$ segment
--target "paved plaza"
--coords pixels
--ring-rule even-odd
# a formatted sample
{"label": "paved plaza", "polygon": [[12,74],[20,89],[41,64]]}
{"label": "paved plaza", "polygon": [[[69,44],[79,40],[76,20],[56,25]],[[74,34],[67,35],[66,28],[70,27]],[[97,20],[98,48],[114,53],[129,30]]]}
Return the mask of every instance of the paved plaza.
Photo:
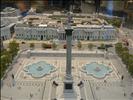
{"label": "paved plaza", "polygon": [[[66,51],[47,51],[47,50],[42,52],[42,56],[38,56],[37,51],[33,51],[37,54],[32,55],[29,57],[27,57],[27,51],[22,52],[17,60],[17,61],[12,67],[11,71],[8,72],[6,77],[3,81],[3,85],[1,89],[1,100],[54,100],[54,98],[57,98],[57,100],[64,100],[62,96],[63,94],[63,82],[65,74],[66,68],[66,60],[65,56],[58,57],[60,55]],[[119,65],[119,59],[115,58],[108,58],[97,56],[87,56],[83,57],[85,54],[89,54],[91,52],[92,54],[96,52],[94,51],[87,51],[83,53],[79,51],[74,51],[72,52],[80,55],[80,56],[73,56],[72,59],[72,72],[74,83],[74,89],[76,92],[77,96],[77,100],[79,100],[83,97],[83,100],[132,100],[131,96],[130,95],[133,90],[132,85],[132,80],[130,80],[129,76],[125,76],[129,74],[128,73],[124,74],[123,72],[124,68],[123,65]],[[44,61],[49,64],[53,65],[56,69],[56,71],[52,72],[49,74],[41,78],[35,78],[25,72],[24,69],[27,65],[31,65],[31,64],[39,62],[40,61]],[[101,64],[101,63],[108,66],[109,67],[113,70],[110,74],[105,77],[100,79],[96,78],[91,75],[88,75],[80,70],[85,65],[91,63],[91,62],[95,62]],[[82,81],[84,85],[82,86],[77,86],[81,80]],[[59,85],[57,86],[53,86],[53,81],[54,81]],[[45,56],[46,52],[47,53],[50,52],[54,55],[53,56],[48,54]],[[121,81],[121,76],[124,75],[124,79],[125,80]],[[14,80],[11,78],[12,74],[14,74]],[[104,52],[98,51],[99,54],[102,54]],[[38,51],[39,53],[42,51]],[[72,99],[67,99],[70,100]]]}

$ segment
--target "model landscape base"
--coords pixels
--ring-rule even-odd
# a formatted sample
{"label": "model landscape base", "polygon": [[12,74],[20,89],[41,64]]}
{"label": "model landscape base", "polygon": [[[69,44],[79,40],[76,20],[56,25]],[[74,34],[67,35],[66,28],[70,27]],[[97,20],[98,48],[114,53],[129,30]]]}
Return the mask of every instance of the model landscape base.
{"label": "model landscape base", "polygon": [[[51,51],[53,55],[48,56],[47,51],[42,52],[38,50],[38,51],[31,52],[31,54],[27,59],[27,51],[24,51],[21,55],[17,60],[9,74],[8,74],[6,79],[3,81],[3,85],[1,89],[1,100],[5,100],[5,97],[9,99],[12,97],[12,99],[20,100],[25,99],[25,100],[29,100],[30,98],[30,94],[33,94],[33,97],[31,99],[32,100],[33,98],[37,100],[53,100],[51,99],[55,98],[58,100],[75,100],[75,99],[70,98],[67,98],[69,94],[70,97],[71,97],[71,94],[65,92],[65,96],[64,94],[65,99],[63,97],[64,91],[65,71],[66,65],[63,63],[66,63],[66,60],[65,55],[63,58],[62,55],[66,51],[63,51],[59,53],[58,52],[58,57],[54,56],[56,55]],[[120,77],[121,76],[118,72],[119,70],[119,73],[121,69],[118,70],[119,66],[118,67],[117,59],[112,58],[108,59],[105,59],[102,52],[98,51],[97,57],[95,53],[94,52],[94,56],[90,57],[84,57],[86,52],[88,55],[90,51],[85,51],[84,53],[75,51],[72,53],[76,52],[77,56],[72,58],[72,67],[73,65],[72,72],[73,80],[70,82],[73,82],[73,92],[76,96],[76,100],[80,100],[82,98],[86,100],[95,100],[93,97],[93,93],[95,93],[95,98],[102,98],[100,99],[107,98],[105,100],[111,100],[113,96],[113,100],[129,100],[129,94],[125,97],[123,94],[125,91],[126,93],[132,89],[129,85],[124,88],[124,91],[123,89]],[[44,61],[49,64],[53,65],[57,70],[53,72],[50,73],[50,74],[40,78],[35,78],[25,72],[24,69],[26,66],[40,61]],[[106,65],[110,64],[109,68],[110,67],[113,71],[110,73],[105,77],[101,79],[96,78],[91,75],[88,75],[80,70],[84,65],[92,63],[93,62],[102,63]],[[15,79],[15,84],[14,86],[12,85],[11,74],[14,73]],[[81,82],[79,81],[82,81],[84,85],[79,87],[80,86],[76,86]],[[57,86],[53,86],[53,81],[54,81],[59,85]],[[40,52],[42,56],[37,56],[40,55]],[[55,53],[59,51],[54,51]],[[92,56],[93,52],[93,50],[91,54]],[[106,80],[106,83],[103,81]],[[59,56],[60,54],[61,56],[60,58]]]}

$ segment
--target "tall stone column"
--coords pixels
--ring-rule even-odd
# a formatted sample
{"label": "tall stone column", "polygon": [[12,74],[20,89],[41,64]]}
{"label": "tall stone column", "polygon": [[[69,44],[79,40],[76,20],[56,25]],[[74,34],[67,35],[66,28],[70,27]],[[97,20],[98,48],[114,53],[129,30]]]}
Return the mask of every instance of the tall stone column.
{"label": "tall stone column", "polygon": [[72,43],[71,45],[72,37],[72,33],[73,29],[66,29],[65,32],[66,30],[66,35],[67,47],[66,45],[67,50],[66,53],[67,51],[66,58],[66,74],[64,82],[64,98],[73,98],[73,100],[76,100],[77,95],[76,94],[74,90],[73,81],[72,72],[72,68],[71,64],[72,60]]}
{"label": "tall stone column", "polygon": [[72,38],[72,31],[74,30],[70,29],[66,29],[65,32],[66,30],[66,35],[67,45],[67,49],[66,62],[66,76],[71,76],[69,77],[73,76],[71,74],[71,67],[72,57],[72,53],[71,55],[72,49],[71,51],[72,47],[71,48],[72,44],[71,45]]}
{"label": "tall stone column", "polygon": [[68,18],[67,23],[68,21],[67,25],[67,29],[65,30],[66,34],[66,39],[67,43],[66,48],[67,48],[66,53],[66,73],[64,83],[64,93],[63,96],[64,94],[64,98],[73,98],[75,100],[75,99],[77,96],[75,92],[74,91],[73,81],[72,74],[72,69],[71,65],[72,59],[72,35],[73,29],[71,27],[72,17],[70,13],[68,13]]}

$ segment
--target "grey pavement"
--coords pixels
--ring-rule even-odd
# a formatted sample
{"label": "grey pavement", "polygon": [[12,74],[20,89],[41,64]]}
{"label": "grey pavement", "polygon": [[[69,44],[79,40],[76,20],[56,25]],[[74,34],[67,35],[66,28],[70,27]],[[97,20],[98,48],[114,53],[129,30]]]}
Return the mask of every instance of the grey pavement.
{"label": "grey pavement", "polygon": [[[80,91],[83,91],[84,94],[81,94],[81,96],[85,95],[86,100],[89,100],[86,98],[90,98],[90,100],[130,100],[131,96],[130,95],[133,90],[132,86],[133,84],[132,79],[127,71],[125,67],[122,63],[120,59],[116,56],[113,58],[109,58],[109,60],[105,59],[101,57],[91,57],[87,56],[89,57],[74,57],[72,62],[73,62],[74,69],[72,70],[73,72],[75,84],[76,87],[77,81],[83,80],[87,80],[89,81],[84,81],[85,85],[85,88],[80,90],[76,92],[81,93]],[[45,98],[47,98],[47,100],[51,100],[52,99],[48,99],[52,96],[55,96],[55,92],[53,91],[60,91],[57,93],[62,94],[62,91],[58,87],[57,90],[56,90],[52,88],[52,81],[51,78],[55,76],[54,74],[51,74],[48,79],[50,79],[51,81],[48,81],[44,78],[39,79],[35,79],[27,75],[25,75],[29,77],[26,79],[21,78],[21,74],[23,71],[23,62],[25,67],[28,63],[33,63],[34,61],[38,61],[43,60],[47,61],[50,63],[54,63],[58,69],[58,71],[54,73],[60,76],[57,78],[63,85],[63,80],[65,69],[65,58],[63,57],[54,57],[42,57],[36,56],[29,58],[27,58],[25,53],[24,51],[25,56],[21,55],[16,64],[15,64],[10,72],[8,72],[7,77],[4,81],[4,85],[1,90],[2,90],[2,100],[6,100],[6,98],[10,100],[11,96],[12,98],[12,100],[30,100],[28,99],[35,100],[46,100]],[[124,79],[122,83],[122,87],[121,84],[120,77],[119,78],[114,75],[113,76],[115,77],[108,77],[106,85],[103,81],[105,79],[96,79],[91,76],[85,76],[87,75],[83,73],[82,74],[80,70],[81,66],[87,62],[93,62],[95,61],[102,61],[106,62],[107,61],[111,61],[117,70],[116,72],[114,70],[114,74],[118,74],[121,76],[124,75]],[[60,51],[56,51],[50,50],[51,51],[45,50],[46,51],[40,50],[34,50],[38,52],[44,51],[42,52],[45,53],[52,52],[57,54],[57,52],[65,52],[65,50]],[[16,84],[14,88],[12,85],[12,82],[11,75],[13,72],[15,75]],[[83,53],[95,53],[95,51],[90,51],[86,50],[87,51],[74,51],[72,52]],[[45,86],[38,85],[42,82],[44,85]],[[78,78],[74,75],[80,76],[79,78]],[[126,93],[126,96],[124,96],[124,93]],[[30,95],[33,95],[33,97],[30,97]],[[101,52],[102,54],[102,51],[99,51],[99,53]],[[118,70],[120,72],[118,73],[117,72]],[[62,100],[64,99],[60,99],[58,100]],[[33,59],[34,57],[35,59],[35,60]],[[39,81],[38,82],[38,83],[35,82]],[[57,63],[54,62],[56,61]],[[99,88],[98,90],[96,89]],[[46,85],[45,83],[46,81]]]}

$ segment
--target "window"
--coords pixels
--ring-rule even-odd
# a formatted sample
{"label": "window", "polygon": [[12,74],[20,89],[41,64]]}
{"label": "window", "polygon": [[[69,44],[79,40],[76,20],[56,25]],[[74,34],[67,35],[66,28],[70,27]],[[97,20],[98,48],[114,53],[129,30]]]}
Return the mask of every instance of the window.
{"label": "window", "polygon": [[108,39],[108,36],[106,36],[106,39]]}
{"label": "window", "polygon": [[82,39],[84,39],[84,36],[82,36]]}
{"label": "window", "polygon": [[113,35],[112,38],[115,38]]}

